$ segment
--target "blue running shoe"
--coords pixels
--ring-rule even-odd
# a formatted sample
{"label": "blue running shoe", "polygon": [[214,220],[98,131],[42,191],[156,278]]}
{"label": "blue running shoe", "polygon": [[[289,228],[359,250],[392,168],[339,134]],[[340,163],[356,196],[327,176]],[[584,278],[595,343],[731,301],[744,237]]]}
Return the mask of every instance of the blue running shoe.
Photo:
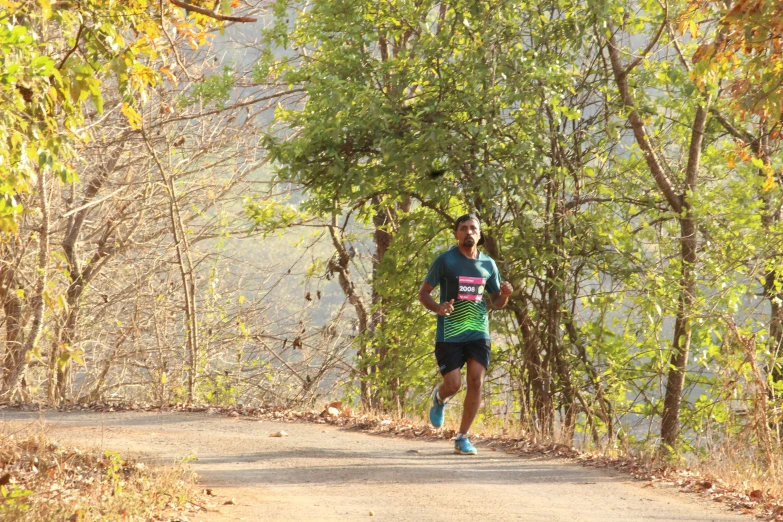
{"label": "blue running shoe", "polygon": [[432,400],[432,405],[429,411],[429,418],[431,423],[435,428],[439,428],[443,426],[444,420],[444,416],[445,402],[440,402],[437,398],[438,388],[436,387],[433,393]]}
{"label": "blue running shoe", "polygon": [[467,437],[460,435],[455,441],[455,453],[465,455],[477,455],[477,449],[472,445]]}

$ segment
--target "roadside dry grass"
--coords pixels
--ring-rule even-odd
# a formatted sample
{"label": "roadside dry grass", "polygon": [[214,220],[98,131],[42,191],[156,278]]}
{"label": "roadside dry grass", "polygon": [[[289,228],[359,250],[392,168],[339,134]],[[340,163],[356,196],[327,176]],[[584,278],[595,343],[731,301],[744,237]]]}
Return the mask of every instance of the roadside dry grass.
{"label": "roadside dry grass", "polygon": [[126,459],[113,452],[84,452],[74,448],[63,447],[41,435],[17,438],[13,435],[0,435],[0,521],[96,521],[101,520],[144,521],[162,521],[187,520],[186,514],[206,509],[206,499],[198,492],[194,476],[183,467],[156,467]]}

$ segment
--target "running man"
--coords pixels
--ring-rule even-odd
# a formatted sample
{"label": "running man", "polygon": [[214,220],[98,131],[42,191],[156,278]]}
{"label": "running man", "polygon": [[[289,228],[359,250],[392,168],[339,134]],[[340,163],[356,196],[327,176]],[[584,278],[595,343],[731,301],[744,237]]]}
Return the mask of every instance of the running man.
{"label": "running man", "polygon": [[[434,391],[429,416],[432,425],[437,428],[443,426],[445,402],[458,392],[461,386],[461,369],[467,362],[467,387],[460,429],[455,440],[455,453],[466,455],[476,455],[478,450],[469,442],[468,432],[477,414],[481,400],[481,390],[486,370],[490,361],[490,336],[485,294],[489,294],[487,300],[493,309],[502,309],[514,290],[509,282],[501,282],[497,267],[493,259],[478,251],[477,247],[485,242],[480,229],[480,222],[475,214],[466,214],[456,219],[454,226],[454,235],[458,245],[436,257],[419,291],[419,301],[428,309],[438,314],[435,353],[443,381]],[[440,303],[436,303],[430,292],[440,285]]]}

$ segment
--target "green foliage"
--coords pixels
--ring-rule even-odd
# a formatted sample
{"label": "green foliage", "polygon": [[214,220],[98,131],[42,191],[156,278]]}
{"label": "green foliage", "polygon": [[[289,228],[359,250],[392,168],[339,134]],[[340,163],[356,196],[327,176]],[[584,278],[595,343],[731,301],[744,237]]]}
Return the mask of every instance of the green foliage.
{"label": "green foliage", "polygon": [[208,404],[227,405],[235,404],[239,390],[234,386],[232,377],[224,374],[219,374],[202,379],[199,383],[198,392]]}
{"label": "green foliage", "polygon": [[251,233],[258,229],[262,229],[264,236],[274,232],[279,233],[283,229],[302,224],[309,219],[307,213],[298,211],[294,206],[274,199],[257,200],[252,198],[246,198],[244,204],[245,215],[250,219],[253,224],[248,233]]}
{"label": "green foliage", "polygon": [[[385,404],[416,402],[437,377],[430,358],[434,320],[416,302],[415,291],[432,259],[450,242],[450,217],[471,209],[480,213],[488,250],[516,289],[508,312],[493,314],[493,327],[502,336],[494,371],[518,384],[520,416],[547,428],[548,408],[568,412],[577,389],[592,404],[591,419],[580,415],[578,429],[610,434],[616,422],[626,440],[643,440],[654,434],[628,431],[631,423],[660,416],[666,376],[670,368],[672,322],[681,305],[681,217],[664,204],[643,155],[627,125],[629,108],[621,105],[603,38],[616,29],[624,58],[639,55],[638,42],[652,41],[651,51],[628,70],[627,80],[647,133],[677,192],[684,186],[693,119],[706,91],[715,93],[716,83],[705,82],[675,55],[656,51],[675,47],[687,58],[699,50],[698,29],[685,39],[657,28],[688,5],[645,2],[631,9],[621,0],[583,5],[553,1],[501,4],[396,2],[394,6],[327,0],[304,3],[276,2],[277,21],[266,33],[267,41],[289,51],[284,60],[265,55],[256,68],[257,79],[273,78],[307,92],[303,104],[278,107],[274,129],[264,138],[282,183],[297,183],[308,195],[299,208],[320,217],[352,213],[357,221],[388,233],[393,239],[372,271],[373,310],[385,319],[356,340],[365,381]],[[737,363],[737,354],[725,354],[727,321],[739,320],[757,336],[759,357],[769,361],[767,320],[746,311],[759,306],[758,292],[774,268],[780,229],[763,215],[780,203],[780,193],[770,191],[770,173],[779,170],[777,157],[753,158],[743,143],[735,143],[717,119],[708,120],[696,189],[682,194],[698,230],[698,263],[692,267],[699,293],[688,314],[693,366],[704,368],[686,381],[683,434],[700,433],[733,417],[723,398],[727,380],[718,377],[719,369]],[[292,224],[268,209],[266,219],[273,227]]]}
{"label": "green foliage", "polygon": [[201,81],[192,85],[188,93],[181,95],[178,100],[178,105],[183,108],[196,103],[200,103],[206,105],[214,102],[215,106],[219,109],[225,108],[226,104],[229,100],[235,84],[234,72],[232,66],[226,65],[221,73],[208,76]]}
{"label": "green foliage", "polygon": [[29,497],[35,493],[16,484],[0,485],[0,495],[2,495],[3,501],[0,505],[0,514],[8,517],[12,519],[19,517],[23,517],[25,513],[29,511],[31,507],[29,501]]}
{"label": "green foliage", "polygon": [[[567,245],[555,245],[548,230],[555,211],[547,201],[573,193],[572,174],[552,156],[552,138],[567,144],[573,135],[586,139],[577,146],[606,147],[605,138],[588,134],[593,122],[583,122],[576,92],[584,76],[592,73],[571,66],[580,54],[590,20],[587,12],[575,6],[546,5],[556,16],[541,18],[541,6],[451,4],[441,12],[439,4],[403,3],[392,9],[354,3],[349,10],[339,1],[319,1],[298,15],[294,29],[283,36],[279,26],[268,33],[271,42],[308,52],[285,62],[264,61],[264,73],[307,90],[307,101],[300,107],[278,109],[277,124],[297,131],[293,139],[274,132],[265,139],[282,181],[302,184],[309,196],[302,207],[313,213],[327,215],[351,207],[365,221],[396,208],[394,223],[384,227],[394,238],[382,261],[374,267],[373,286],[386,321],[365,341],[371,347],[359,361],[378,394],[426,388],[436,377],[430,358],[434,322],[417,303],[411,287],[421,281],[433,257],[448,246],[450,217],[469,209],[480,211],[486,232],[494,238],[502,270],[531,302],[538,299],[540,276],[564,291],[569,263],[583,267],[601,247],[591,220],[605,219],[586,208],[587,220],[573,219]],[[400,203],[413,199],[413,213],[400,212]],[[557,187],[546,194],[534,187]],[[561,259],[565,252],[573,252],[571,260]],[[531,45],[519,44],[533,34]],[[563,40],[562,48],[548,45]],[[590,168],[603,176],[606,169]],[[473,28],[480,19],[481,33]],[[445,241],[431,241],[436,234]],[[590,190],[601,190],[597,182]]]}

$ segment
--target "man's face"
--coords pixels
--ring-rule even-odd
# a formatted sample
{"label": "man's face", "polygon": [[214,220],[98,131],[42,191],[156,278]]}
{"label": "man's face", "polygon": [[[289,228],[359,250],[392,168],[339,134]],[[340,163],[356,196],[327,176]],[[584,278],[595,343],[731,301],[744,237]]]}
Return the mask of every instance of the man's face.
{"label": "man's face", "polygon": [[460,223],[455,233],[455,237],[457,240],[459,245],[471,248],[477,245],[480,238],[480,226],[477,220],[473,219],[469,219]]}

